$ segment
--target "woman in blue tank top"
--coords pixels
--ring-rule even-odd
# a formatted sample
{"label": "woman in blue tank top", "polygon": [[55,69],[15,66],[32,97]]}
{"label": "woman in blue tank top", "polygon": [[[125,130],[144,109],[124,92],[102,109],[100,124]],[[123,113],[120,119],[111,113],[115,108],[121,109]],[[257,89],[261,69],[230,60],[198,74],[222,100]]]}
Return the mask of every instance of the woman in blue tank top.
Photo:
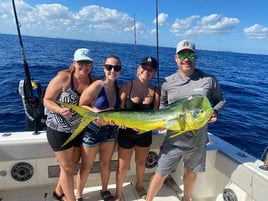
{"label": "woman in blue tank top", "polygon": [[[112,201],[113,197],[110,192],[107,188],[110,174],[110,164],[112,156],[114,151],[115,145],[115,139],[117,131],[117,126],[114,126],[112,122],[106,122],[101,119],[96,119],[89,124],[83,131],[82,154],[82,161],[80,170],[77,177],[77,192],[76,196],[79,201],[82,200],[83,189],[84,187],[98,151],[100,154],[100,165],[102,184],[102,189],[100,192],[100,194],[105,201]],[[83,92],[81,96],[79,105],[90,110],[90,111],[97,112],[119,108],[120,102],[118,93],[117,78],[119,77],[121,70],[121,62],[119,58],[115,56],[108,56],[104,61],[103,69],[105,76],[103,79],[96,81],[91,85]]]}

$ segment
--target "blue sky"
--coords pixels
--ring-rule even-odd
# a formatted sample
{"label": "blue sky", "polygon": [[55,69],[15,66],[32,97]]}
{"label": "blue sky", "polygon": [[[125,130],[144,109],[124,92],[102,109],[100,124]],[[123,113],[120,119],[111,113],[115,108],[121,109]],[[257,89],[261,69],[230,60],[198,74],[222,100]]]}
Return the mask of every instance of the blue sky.
{"label": "blue sky", "polygon": [[[134,43],[134,15],[136,20],[136,38],[137,44],[156,45],[156,29],[155,21],[156,17],[155,0],[16,0],[17,12],[21,26],[21,31],[22,35],[68,38],[95,41],[103,41],[123,43]],[[267,0],[257,0],[253,1],[243,0],[195,0],[191,1],[173,0],[158,0],[159,42],[159,46],[171,47],[175,47],[178,41],[186,38],[193,40],[196,44],[197,49],[228,51],[262,54],[268,54],[268,5]],[[12,7],[11,0],[0,0],[0,33],[17,34]]]}

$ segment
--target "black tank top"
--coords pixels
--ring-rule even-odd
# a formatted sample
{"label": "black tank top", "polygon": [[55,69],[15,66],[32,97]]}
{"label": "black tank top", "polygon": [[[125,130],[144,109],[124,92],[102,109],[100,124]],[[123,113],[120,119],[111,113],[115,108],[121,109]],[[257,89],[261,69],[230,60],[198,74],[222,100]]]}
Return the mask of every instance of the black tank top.
{"label": "black tank top", "polygon": [[125,104],[126,109],[133,110],[142,110],[153,109],[154,107],[155,91],[155,87],[154,89],[153,100],[150,104],[136,103],[133,102],[130,97],[131,97],[132,87],[133,85],[131,80],[131,86],[129,94]]}

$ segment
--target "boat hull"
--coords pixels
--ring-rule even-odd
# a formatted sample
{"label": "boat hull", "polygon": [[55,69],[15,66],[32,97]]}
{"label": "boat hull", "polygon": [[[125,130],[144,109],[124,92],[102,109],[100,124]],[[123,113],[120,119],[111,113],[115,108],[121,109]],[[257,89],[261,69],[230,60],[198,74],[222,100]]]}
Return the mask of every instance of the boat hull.
{"label": "boat hull", "polygon": [[[41,131],[37,136],[30,132],[0,133],[0,201],[22,201],[51,200],[50,196],[58,180],[59,170],[58,163],[54,156],[54,154],[47,142],[45,131]],[[224,197],[235,197],[239,201],[266,201],[266,189],[268,189],[268,171],[263,169],[263,162],[244,152],[234,146],[209,133],[210,142],[207,146],[207,153],[206,172],[198,174],[197,181],[192,195],[193,201],[224,201]],[[180,200],[183,193],[183,186],[182,182],[183,168],[182,164],[179,163],[176,173],[171,174],[155,200],[165,199],[176,200]],[[97,156],[92,171],[86,185],[84,196],[91,200],[98,200],[101,183],[99,173],[99,162]],[[165,136],[158,134],[153,136],[153,143],[151,147],[150,154],[147,164],[146,173],[144,179],[144,185],[147,187],[156,167],[159,148]],[[135,184],[135,163],[133,156],[125,185],[123,190],[127,198],[124,200],[131,201],[128,199],[134,200],[138,199],[132,184]],[[112,160],[112,170],[110,178],[110,187],[112,192],[115,192],[115,176],[117,165],[117,151],[115,151]],[[77,170],[80,168],[78,164]]]}

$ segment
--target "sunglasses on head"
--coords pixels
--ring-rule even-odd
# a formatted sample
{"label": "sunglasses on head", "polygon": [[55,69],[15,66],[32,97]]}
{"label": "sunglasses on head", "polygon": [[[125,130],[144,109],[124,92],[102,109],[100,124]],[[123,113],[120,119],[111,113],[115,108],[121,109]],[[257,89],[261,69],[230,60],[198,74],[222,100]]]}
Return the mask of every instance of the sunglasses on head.
{"label": "sunglasses on head", "polygon": [[92,62],[87,60],[81,60],[76,62],[81,66],[84,65],[91,66],[92,64]]}
{"label": "sunglasses on head", "polygon": [[179,52],[178,57],[180,60],[185,60],[183,59],[187,58],[191,60],[195,59],[196,55],[195,57],[195,53],[183,54],[185,53],[180,53]]}
{"label": "sunglasses on head", "polygon": [[121,69],[121,65],[115,65],[105,64],[104,66],[107,71],[112,71],[110,70],[114,69],[114,71],[119,72]]}

